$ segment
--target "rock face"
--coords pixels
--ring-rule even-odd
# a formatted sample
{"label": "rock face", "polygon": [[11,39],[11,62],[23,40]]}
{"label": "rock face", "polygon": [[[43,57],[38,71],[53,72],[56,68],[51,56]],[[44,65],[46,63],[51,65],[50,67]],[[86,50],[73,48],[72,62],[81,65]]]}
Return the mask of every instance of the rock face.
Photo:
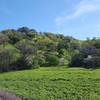
{"label": "rock face", "polygon": [[0,100],[23,100],[18,97],[10,93],[4,91],[0,91]]}

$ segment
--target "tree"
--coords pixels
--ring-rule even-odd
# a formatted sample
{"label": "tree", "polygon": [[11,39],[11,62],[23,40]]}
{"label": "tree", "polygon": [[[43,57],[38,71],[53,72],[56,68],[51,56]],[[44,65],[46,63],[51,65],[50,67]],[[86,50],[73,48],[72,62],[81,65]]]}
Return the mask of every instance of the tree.
{"label": "tree", "polygon": [[72,67],[82,67],[83,65],[84,59],[82,55],[80,54],[75,54],[71,59],[71,61],[69,65]]}
{"label": "tree", "polygon": [[8,71],[16,69],[16,65],[19,60],[21,57],[20,51],[14,47],[10,47],[12,48],[0,48],[0,70],[1,72]]}
{"label": "tree", "polygon": [[57,56],[49,54],[47,54],[46,59],[46,64],[44,65],[49,66],[55,66],[59,65],[59,60]]}
{"label": "tree", "polygon": [[80,48],[80,52],[85,58],[89,56],[87,55],[94,55],[96,53],[96,49],[93,45],[89,44],[83,44],[81,50]]}
{"label": "tree", "polygon": [[9,37],[10,41],[9,42],[13,44],[17,43],[19,41],[23,38],[21,35],[22,34],[19,34],[16,30],[12,29],[7,29],[9,30],[5,30],[1,32],[8,37]]}
{"label": "tree", "polygon": [[32,53],[36,54],[37,50],[36,52],[36,46],[35,48],[33,43],[34,42],[32,42],[28,40],[22,39],[24,40],[22,40],[17,43],[16,42],[16,46],[19,50],[20,49],[23,54],[32,54]]}
{"label": "tree", "polygon": [[27,39],[28,36],[32,38],[33,37],[37,34],[37,31],[34,29],[30,29],[27,27],[22,27],[18,29],[17,32],[19,32],[21,34],[26,36]]}
{"label": "tree", "polygon": [[100,57],[96,56],[94,57],[88,58],[84,60],[84,66],[87,68],[99,68],[100,66]]}
{"label": "tree", "polygon": [[22,33],[25,34],[29,33],[30,31],[31,30],[27,27],[22,27],[17,30],[17,31]]}
{"label": "tree", "polygon": [[9,40],[8,36],[4,35],[5,34],[0,33],[0,44],[4,44],[8,42],[9,42]]}

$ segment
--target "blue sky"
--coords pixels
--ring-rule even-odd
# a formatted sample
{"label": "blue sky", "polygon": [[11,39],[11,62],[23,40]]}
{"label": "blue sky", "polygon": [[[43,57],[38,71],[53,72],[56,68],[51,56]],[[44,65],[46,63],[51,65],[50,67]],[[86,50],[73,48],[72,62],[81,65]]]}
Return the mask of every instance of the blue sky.
{"label": "blue sky", "polygon": [[85,39],[88,37],[100,37],[100,0],[0,0],[0,30],[11,28],[16,28],[14,29],[24,26],[26,26],[30,28],[34,28],[40,31],[44,32],[45,31],[59,33],[63,33],[61,34],[72,36],[79,39]]}

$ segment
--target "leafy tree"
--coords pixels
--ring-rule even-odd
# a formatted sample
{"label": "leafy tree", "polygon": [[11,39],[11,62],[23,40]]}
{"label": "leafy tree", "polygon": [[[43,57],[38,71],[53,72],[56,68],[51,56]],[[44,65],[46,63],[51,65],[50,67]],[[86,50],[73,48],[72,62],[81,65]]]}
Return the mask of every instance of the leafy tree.
{"label": "leafy tree", "polygon": [[4,35],[5,34],[0,33],[0,44],[4,44],[8,42],[9,42],[9,40],[8,36]]}
{"label": "leafy tree", "polygon": [[80,54],[75,54],[72,58],[70,64],[68,64],[72,67],[82,67],[84,62],[84,59],[82,55]]}
{"label": "leafy tree", "polygon": [[17,33],[17,31],[13,29],[10,29],[2,31],[2,33],[9,37],[10,41],[10,43],[14,44],[21,40],[23,37],[22,38],[21,34]]}
{"label": "leafy tree", "polygon": [[96,53],[96,49],[93,45],[89,44],[85,44],[81,46],[83,47],[80,49],[80,53],[85,57],[88,57],[88,55],[94,55]]}
{"label": "leafy tree", "polygon": [[5,71],[14,70],[30,69],[35,68],[41,66],[55,66],[60,64],[61,65],[67,65],[69,64],[71,66],[80,67],[82,66],[86,68],[95,68],[99,67],[100,63],[100,39],[95,38],[82,41],[83,40],[78,40],[74,38],[69,36],[65,36],[60,34],[56,34],[48,32],[38,32],[34,29],[30,29],[27,27],[22,27],[16,30],[14,29],[9,29],[1,31],[0,34],[0,65],[1,71]]}
{"label": "leafy tree", "polygon": [[57,56],[49,54],[47,54],[46,59],[46,64],[44,65],[49,66],[55,66],[59,65],[59,60]]}
{"label": "leafy tree", "polygon": [[88,58],[84,60],[84,66],[87,68],[100,68],[100,57],[96,56],[94,57]]}
{"label": "leafy tree", "polygon": [[36,34],[37,36],[37,31],[34,29],[30,29],[27,27],[22,27],[20,28],[16,31],[23,35],[27,38],[30,37],[31,38],[35,37]]}
{"label": "leafy tree", "polygon": [[30,32],[30,29],[27,27],[22,27],[17,30],[17,31],[21,33],[26,35],[26,34]]}
{"label": "leafy tree", "polygon": [[9,48],[0,48],[0,70],[1,72],[8,71],[16,69],[16,65],[18,61],[21,57],[20,51],[14,47],[13,46]]}
{"label": "leafy tree", "polygon": [[34,43],[28,40],[22,39],[24,40],[19,41],[16,45],[17,48],[20,49],[23,54],[30,54],[34,53],[35,55],[36,51],[36,48],[34,47]]}

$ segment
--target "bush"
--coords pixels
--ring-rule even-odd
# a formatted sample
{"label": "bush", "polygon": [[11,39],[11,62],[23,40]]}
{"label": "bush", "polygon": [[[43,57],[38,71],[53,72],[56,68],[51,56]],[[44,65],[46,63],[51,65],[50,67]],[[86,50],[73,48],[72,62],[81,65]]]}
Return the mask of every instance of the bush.
{"label": "bush", "polygon": [[23,39],[23,40],[20,41],[16,43],[16,46],[19,50],[20,48],[20,51],[24,54],[30,54],[34,53],[35,54],[36,53],[36,49],[31,42],[31,41]]}
{"label": "bush", "polygon": [[90,59],[85,59],[84,62],[84,66],[87,68],[99,68],[100,66],[100,57],[96,56],[94,57],[93,57]]}
{"label": "bush", "polygon": [[72,58],[70,64],[68,64],[72,67],[79,67],[83,66],[83,63],[84,59],[81,54],[75,54]]}
{"label": "bush", "polygon": [[19,60],[17,64],[16,69],[19,70],[32,69],[33,65],[33,55],[29,55],[25,54],[27,55],[23,55],[21,59]]}
{"label": "bush", "polygon": [[12,44],[14,44],[21,40],[23,37],[22,38],[21,34],[20,34],[15,30],[11,29],[7,29],[9,30],[5,30],[1,32],[8,37],[9,37],[10,42],[9,40],[9,42]]}
{"label": "bush", "polygon": [[39,59],[37,59],[37,57],[33,55],[28,55],[25,59],[26,65],[29,67],[27,69],[31,68],[30,69],[38,68],[40,66],[39,63]]}
{"label": "bush", "polygon": [[82,45],[82,47],[80,51],[81,55],[85,56],[83,57],[88,57],[88,55],[95,55],[96,53],[96,49],[93,45],[89,44],[86,44]]}
{"label": "bush", "polygon": [[44,65],[45,64],[45,60],[44,57],[43,57],[36,55],[31,55],[26,59],[27,61],[27,66],[28,64],[31,68],[35,69],[33,68],[37,68]]}
{"label": "bush", "polygon": [[17,67],[18,70],[28,69],[32,69],[37,68],[41,66],[45,63],[45,59],[43,57],[35,55],[31,54],[33,55],[23,55],[23,56],[19,62],[18,60]]}
{"label": "bush", "polygon": [[3,44],[7,43],[8,41],[9,43],[9,39],[8,36],[4,35],[5,34],[0,33],[0,45]]}
{"label": "bush", "polygon": [[21,57],[20,51],[17,49],[13,47],[11,48],[0,48],[0,72],[8,71],[16,69],[16,65],[18,61]]}
{"label": "bush", "polygon": [[36,60],[37,60],[39,66],[42,66],[46,63],[45,58],[44,56],[40,55],[37,56],[33,59]]}
{"label": "bush", "polygon": [[47,55],[46,58],[46,64],[44,65],[49,66],[54,66],[59,65],[59,60],[57,56],[53,55]]}
{"label": "bush", "polygon": [[84,67],[87,68],[93,68],[94,66],[94,62],[93,58],[85,58],[84,61]]}

